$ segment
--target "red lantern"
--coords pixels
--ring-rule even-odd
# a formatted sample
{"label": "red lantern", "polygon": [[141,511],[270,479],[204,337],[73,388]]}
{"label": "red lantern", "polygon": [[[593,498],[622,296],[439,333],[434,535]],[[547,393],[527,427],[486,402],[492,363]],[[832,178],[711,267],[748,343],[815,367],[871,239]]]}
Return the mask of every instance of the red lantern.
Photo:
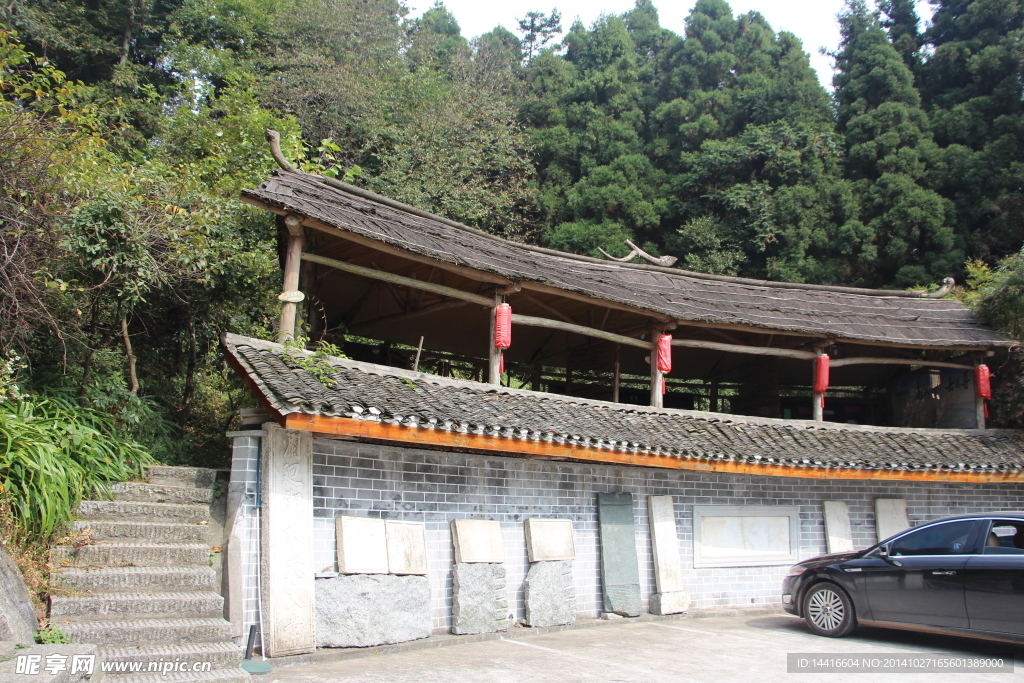
{"label": "red lantern", "polygon": [[987,365],[981,364],[976,367],[975,378],[977,396],[983,399],[992,399],[990,375],[990,371]]}
{"label": "red lantern", "polygon": [[510,347],[511,343],[511,326],[512,310],[510,305],[506,303],[502,303],[496,307],[495,324],[495,348],[506,349]]}
{"label": "red lantern", "polygon": [[664,373],[671,372],[672,366],[672,336],[668,334],[660,334],[657,343],[657,366],[658,370]]}
{"label": "red lantern", "polygon": [[815,359],[815,370],[813,391],[816,393],[824,393],[829,388],[829,364],[830,360],[828,355],[818,355]]}

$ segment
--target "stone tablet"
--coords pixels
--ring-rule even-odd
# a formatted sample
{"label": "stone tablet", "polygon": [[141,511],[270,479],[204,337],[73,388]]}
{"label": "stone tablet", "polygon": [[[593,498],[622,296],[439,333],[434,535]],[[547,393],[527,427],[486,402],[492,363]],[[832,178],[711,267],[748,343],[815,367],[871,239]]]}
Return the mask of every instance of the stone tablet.
{"label": "stone tablet", "polygon": [[827,550],[830,553],[854,551],[854,547],[852,539],[852,532],[847,504],[842,501],[823,501],[823,514],[826,534]]}
{"label": "stone tablet", "polygon": [[429,580],[420,576],[360,575],[349,575],[315,580],[317,647],[365,647],[397,643],[429,637],[432,631]]}
{"label": "stone tablet", "polygon": [[874,500],[877,541],[882,541],[900,532],[910,528],[906,499],[889,499],[879,498]]}
{"label": "stone tablet", "polygon": [[452,609],[452,634],[470,634],[506,631],[509,625],[509,609],[506,590],[506,569],[502,564],[486,563],[456,563],[453,570]]}
{"label": "stone tablet", "polygon": [[262,450],[262,464],[260,538],[262,609],[265,628],[263,640],[267,656],[274,657],[310,652],[315,649],[314,612],[312,433],[303,431],[281,429],[276,423],[268,423],[263,427],[267,432]]}
{"label": "stone tablet", "polygon": [[427,575],[427,558],[425,524],[421,522],[387,520],[386,525],[387,549],[387,560],[390,573],[402,575]]}
{"label": "stone tablet", "polygon": [[526,610],[526,623],[532,627],[540,627],[573,624],[576,619],[576,603],[571,561],[554,561],[539,561],[532,564],[524,583],[524,598]]}
{"label": "stone tablet", "polygon": [[389,570],[389,563],[385,520],[346,516],[337,516],[336,521],[337,553],[338,572],[342,574],[387,574]]}
{"label": "stone tablet", "polygon": [[573,524],[571,520],[565,519],[552,519],[530,518],[525,521],[525,530],[528,558],[530,562],[574,560],[576,556],[575,549]]}
{"label": "stone tablet", "polygon": [[456,563],[503,563],[505,559],[500,522],[485,520],[453,519],[451,523],[452,536]]}
{"label": "stone tablet", "polygon": [[690,604],[690,595],[686,592],[678,591],[676,592],[670,592],[653,594],[650,598],[649,603],[649,610],[652,614],[661,615],[679,614],[687,611]]}
{"label": "stone tablet", "polygon": [[684,590],[673,501],[672,496],[648,496],[648,511],[655,570],[657,593],[677,592]]}
{"label": "stone tablet", "polygon": [[639,616],[641,612],[639,573],[634,526],[632,493],[598,493],[598,506],[600,531],[603,604],[604,611],[626,616]]}

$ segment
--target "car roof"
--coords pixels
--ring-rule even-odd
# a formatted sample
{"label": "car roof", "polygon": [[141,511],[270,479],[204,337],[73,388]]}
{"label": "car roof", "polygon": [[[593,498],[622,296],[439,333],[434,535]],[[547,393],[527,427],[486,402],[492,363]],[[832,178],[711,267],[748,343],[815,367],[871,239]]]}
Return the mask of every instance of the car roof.
{"label": "car roof", "polygon": [[972,513],[948,516],[922,523],[922,525],[945,521],[964,519],[994,518],[993,517],[1016,519],[1024,520],[1024,510],[997,511]]}

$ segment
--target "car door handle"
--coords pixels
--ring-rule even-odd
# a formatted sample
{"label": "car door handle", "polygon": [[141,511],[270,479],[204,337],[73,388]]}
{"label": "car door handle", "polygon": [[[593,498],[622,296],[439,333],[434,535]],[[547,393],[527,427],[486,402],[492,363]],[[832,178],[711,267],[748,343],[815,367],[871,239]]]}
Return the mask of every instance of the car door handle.
{"label": "car door handle", "polygon": [[930,572],[935,575],[949,576],[954,575],[958,572],[951,570],[943,570],[941,571],[934,571]]}

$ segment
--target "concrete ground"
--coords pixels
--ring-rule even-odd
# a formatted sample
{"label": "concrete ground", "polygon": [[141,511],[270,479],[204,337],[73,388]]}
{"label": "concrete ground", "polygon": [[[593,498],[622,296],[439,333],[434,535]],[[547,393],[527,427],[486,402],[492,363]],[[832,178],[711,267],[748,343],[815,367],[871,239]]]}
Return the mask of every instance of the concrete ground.
{"label": "concrete ground", "polygon": [[[774,681],[928,682],[965,681],[1024,682],[1024,647],[967,639],[888,630],[863,628],[843,640],[813,636],[801,620],[781,612],[777,614],[639,621],[621,620],[587,628],[531,634],[529,629],[513,629],[500,639],[408,650],[389,654],[370,648],[363,657],[330,661],[322,650],[316,663],[277,664],[271,674],[254,678],[255,683],[316,683],[357,681],[361,683],[504,683],[645,682],[770,683]],[[787,673],[787,653],[907,655],[938,654],[961,656],[1008,655],[1014,665],[1014,673]]]}

